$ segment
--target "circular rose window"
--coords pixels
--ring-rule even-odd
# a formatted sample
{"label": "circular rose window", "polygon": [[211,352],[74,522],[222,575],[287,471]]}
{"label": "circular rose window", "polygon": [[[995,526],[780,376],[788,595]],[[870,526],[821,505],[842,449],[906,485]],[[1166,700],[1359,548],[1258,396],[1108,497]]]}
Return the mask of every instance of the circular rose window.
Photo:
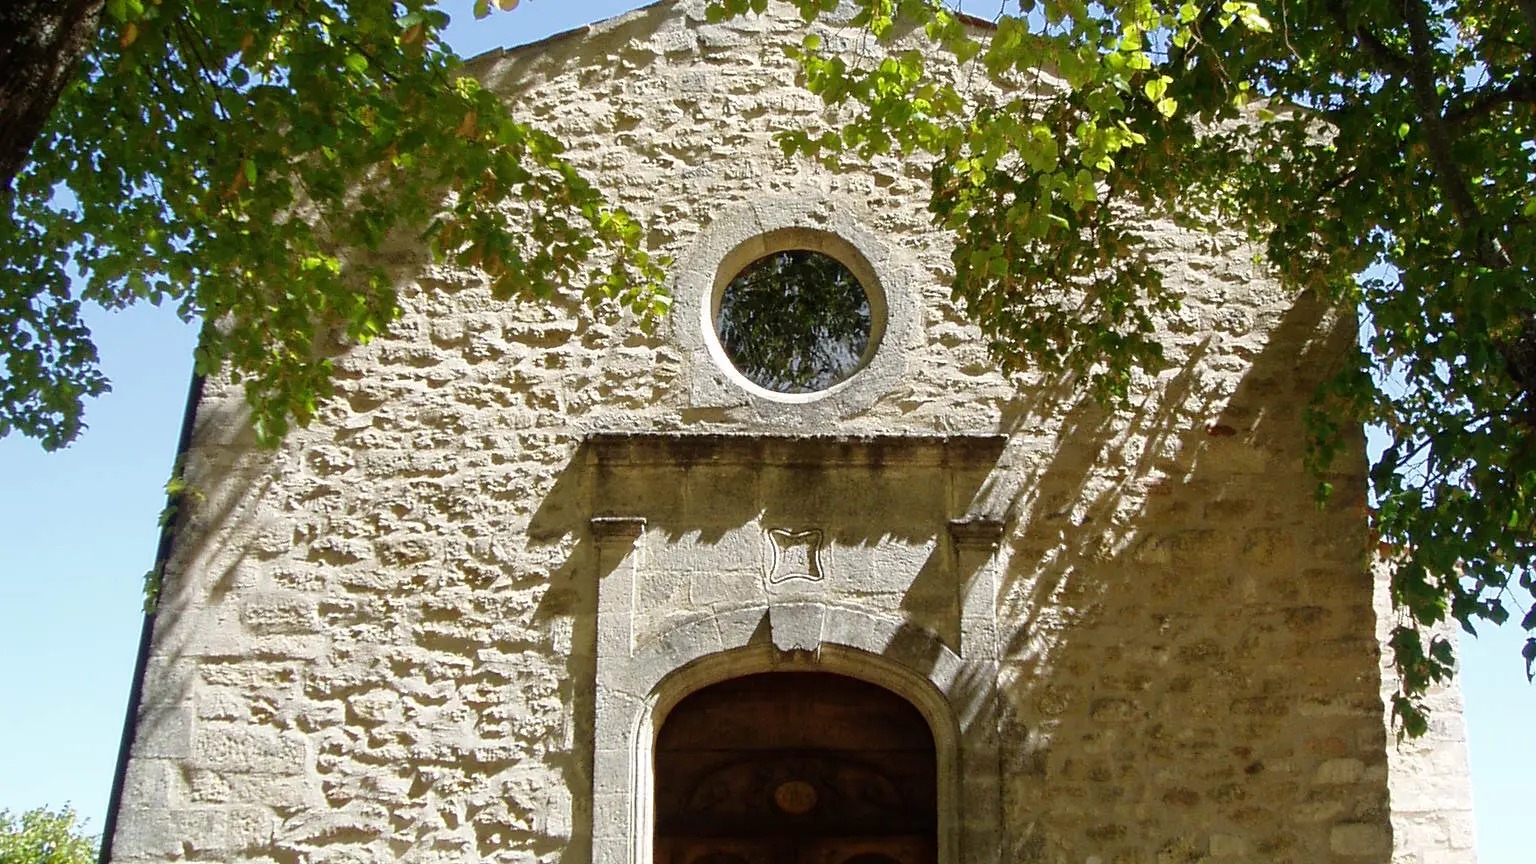
{"label": "circular rose window", "polygon": [[771,253],[751,262],[731,279],[720,296],[714,323],[720,346],[735,370],[755,385],[783,395],[821,392],[848,378],[864,364],[871,343],[872,321],[870,297],[853,273],[837,259],[822,253],[799,248]]}

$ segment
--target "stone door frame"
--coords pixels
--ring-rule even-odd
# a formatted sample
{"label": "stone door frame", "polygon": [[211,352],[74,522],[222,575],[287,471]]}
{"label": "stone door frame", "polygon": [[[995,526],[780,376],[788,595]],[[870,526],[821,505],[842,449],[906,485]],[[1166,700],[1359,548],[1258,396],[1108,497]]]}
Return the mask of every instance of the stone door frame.
{"label": "stone door frame", "polygon": [[801,602],[750,606],[718,614],[703,613],[671,629],[662,639],[637,647],[633,624],[636,573],[643,566],[645,519],[602,516],[591,520],[591,533],[597,548],[598,590],[592,816],[592,864],[651,864],[654,829],[654,749],[657,732],[669,713],[685,696],[714,683],[748,674],[794,670],[825,671],[857,678],[888,689],[916,707],[930,725],[937,759],[937,864],[996,864],[1000,857],[1002,791],[999,773],[996,633],[993,615],[995,548],[1000,526],[961,520],[950,524],[957,576],[971,576],[960,656],[930,631],[848,605]]}

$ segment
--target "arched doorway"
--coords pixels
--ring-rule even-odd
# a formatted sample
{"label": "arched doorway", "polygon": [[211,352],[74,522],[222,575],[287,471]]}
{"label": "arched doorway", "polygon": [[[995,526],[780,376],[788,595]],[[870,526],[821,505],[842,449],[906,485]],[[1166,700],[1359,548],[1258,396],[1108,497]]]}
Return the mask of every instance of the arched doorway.
{"label": "arched doorway", "polygon": [[876,685],[846,676],[819,672],[775,672],[735,678],[700,689],[683,699],[668,715],[658,735],[655,756],[655,856],[657,864],[935,864],[937,857],[936,755],[933,735],[921,713],[904,699]]}

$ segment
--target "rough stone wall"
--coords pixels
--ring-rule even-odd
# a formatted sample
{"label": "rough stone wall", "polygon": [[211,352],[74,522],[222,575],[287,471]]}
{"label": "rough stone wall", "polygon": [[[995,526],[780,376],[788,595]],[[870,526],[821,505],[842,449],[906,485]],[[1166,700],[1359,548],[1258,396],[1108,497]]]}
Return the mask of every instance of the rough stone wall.
{"label": "rough stone wall", "polygon": [[[1418,739],[1398,741],[1388,749],[1389,780],[1394,838],[1393,864],[1461,864],[1475,859],[1475,830],[1466,735],[1460,686],[1454,684],[1434,690],[1425,701],[1431,721],[1428,731]],[[1386,573],[1378,573],[1375,601],[1378,614],[1378,638],[1386,645],[1393,621]],[[1384,703],[1389,707],[1399,683],[1388,652],[1384,651],[1381,681]],[[1455,641],[1458,632],[1448,627],[1443,634]]]}
{"label": "rough stone wall", "polygon": [[[949,247],[926,216],[926,168],[894,159],[839,173],[780,156],[773,133],[828,121],[780,51],[804,26],[776,5],[767,16],[710,26],[697,2],[676,2],[478,63],[477,70],[524,115],[571,144],[573,159],[651,226],[650,246],[682,261],[721,213],[769,195],[817,201],[887,242],[916,299],[920,320],[902,373],[865,408],[817,422],[834,434],[1002,433],[1008,440],[991,474],[974,489],[1007,517],[997,602],[1005,860],[1022,862],[1373,861],[1404,860],[1470,862],[1471,852],[1427,828],[1416,860],[1390,810],[1388,773],[1440,755],[1387,751],[1371,574],[1364,563],[1363,460],[1358,443],[1341,462],[1331,505],[1319,512],[1302,461],[1301,409],[1319,377],[1354,335],[1310,299],[1283,293],[1235,239],[1160,231],[1159,247],[1189,298],[1167,329],[1169,371],[1139,378],[1130,412],[1108,414],[1059,380],[1006,381],[990,367],[978,334],[948,301]],[[495,303],[481,277],[400,256],[406,314],[388,337],[337,358],[338,397],[274,454],[253,448],[237,387],[210,380],[199,408],[186,476],[199,493],[177,531],[113,848],[117,861],[585,861],[591,852],[594,566],[585,539],[595,491],[581,443],[593,431],[797,433],[798,429],[750,410],[692,403],[692,361],[667,330],[652,334],[562,299],[543,305]],[[729,575],[679,586],[653,580],[642,629],[665,629],[670,617],[730,605]],[[878,584],[889,615],[902,615],[904,591],[929,590],[920,571]],[[676,524],[660,542],[710,546],[708,537]],[[1466,787],[1460,753],[1441,767],[1451,788]],[[856,50],[857,35],[829,28],[827,37]]]}

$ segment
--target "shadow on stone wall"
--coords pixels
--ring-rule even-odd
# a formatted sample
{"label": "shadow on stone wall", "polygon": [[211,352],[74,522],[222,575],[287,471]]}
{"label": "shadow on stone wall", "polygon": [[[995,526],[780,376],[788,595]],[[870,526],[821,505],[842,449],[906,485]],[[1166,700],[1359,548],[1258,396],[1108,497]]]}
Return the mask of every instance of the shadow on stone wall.
{"label": "shadow on stone wall", "polygon": [[[597,575],[585,522],[593,514],[647,518],[638,617],[656,612],[655,632],[665,632],[667,603],[678,603],[684,617],[773,602],[763,588],[761,530],[822,526],[833,560],[825,594],[803,585],[801,595],[891,613],[958,649],[960,608],[969,589],[944,534],[946,521],[967,516],[1003,517],[1007,523],[998,596],[1000,717],[989,714],[990,680],[959,681],[950,695],[958,717],[1001,728],[1008,859],[1035,862],[1092,854],[1190,862],[1208,855],[1259,855],[1268,860],[1317,861],[1343,849],[1382,860],[1390,853],[1382,712],[1364,520],[1363,442],[1352,436],[1329,478],[1336,490],[1326,508],[1313,504],[1317,479],[1305,470],[1302,414],[1318,383],[1351,346],[1354,325],[1303,294],[1278,323],[1264,349],[1251,358],[1206,339],[1163,379],[1160,392],[1126,414],[1114,414],[1058,385],[1011,403],[1004,417],[1010,445],[978,461],[947,460],[936,438],[896,459],[889,443],[855,445],[796,458],[792,438],[754,444],[678,438],[672,451],[599,455],[588,445],[566,466],[532,520],[533,543],[577,538],[539,609],[542,619],[576,621],[567,673],[581,741],[591,741]],[[574,758],[564,767],[573,801],[585,801],[591,764]],[[588,814],[578,811],[567,862],[584,861]],[[706,578],[752,594],[700,595]],[[656,608],[645,609],[645,573],[652,578]],[[940,644],[914,635],[912,646]]]}
{"label": "shadow on stone wall", "polygon": [[[1363,442],[1352,434],[1329,479],[1336,489],[1326,509],[1312,503],[1317,479],[1305,470],[1302,412],[1317,385],[1352,345],[1353,321],[1333,319],[1315,298],[1304,294],[1287,313],[1257,357],[1217,356],[1208,342],[1129,418],[1111,416],[1082,400],[1067,407],[1062,431],[1021,485],[997,615],[1007,630],[1002,648],[1003,732],[1007,811],[1013,818],[1008,857],[1021,863],[1095,854],[1109,860],[1195,861],[1210,856],[1258,856],[1271,861],[1316,861],[1340,851],[1385,861],[1390,855],[1384,736],[1364,518]],[[1055,413],[1055,405],[1022,404],[1015,428],[1023,430]],[[1252,363],[1228,396],[1206,382],[1223,380],[1219,370]]]}

